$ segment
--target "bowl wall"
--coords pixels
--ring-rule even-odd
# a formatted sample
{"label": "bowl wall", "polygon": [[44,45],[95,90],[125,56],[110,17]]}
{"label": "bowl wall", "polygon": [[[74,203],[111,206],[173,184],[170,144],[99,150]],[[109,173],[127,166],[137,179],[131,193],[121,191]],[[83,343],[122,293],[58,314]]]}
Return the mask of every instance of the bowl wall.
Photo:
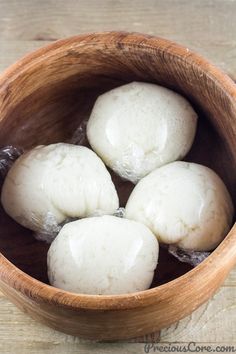
{"label": "bowl wall", "polygon": [[[0,145],[4,146],[9,144],[27,149],[38,145],[71,140],[76,130],[88,117],[97,96],[110,89],[131,81],[143,81],[156,83],[172,89],[180,93],[190,100],[199,115],[199,121],[196,139],[186,160],[204,164],[212,168],[222,177],[235,201],[236,197],[235,182],[236,176],[236,88],[231,80],[206,61],[187,49],[165,40],[144,35],[112,32],[79,36],[56,42],[29,55],[8,69],[0,79]],[[153,289],[132,295],[100,297],[70,294],[51,287],[47,285],[46,264],[47,245],[32,238],[31,232],[18,225],[0,210],[0,287],[16,304],[36,318],[59,330],[89,338],[106,339],[128,338],[152,332],[178,320],[188,314],[210,297],[222,282],[236,261],[236,234],[233,229],[230,234],[207,260],[190,272],[191,267],[185,264],[181,264],[162,250],[160,261],[153,284]],[[113,175],[114,180],[123,206],[133,187],[131,183],[122,181]]]}

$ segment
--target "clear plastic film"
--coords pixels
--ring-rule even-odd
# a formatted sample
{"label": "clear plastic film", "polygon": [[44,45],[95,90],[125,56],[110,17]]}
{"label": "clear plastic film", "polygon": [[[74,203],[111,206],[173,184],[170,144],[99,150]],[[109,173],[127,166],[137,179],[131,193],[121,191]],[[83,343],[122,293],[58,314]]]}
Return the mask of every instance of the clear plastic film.
{"label": "clear plastic film", "polygon": [[[38,240],[40,241],[44,241],[50,244],[55,238],[62,228],[66,223],[71,222],[77,220],[76,218],[67,218],[63,223],[59,224],[58,224],[56,219],[54,215],[52,213],[48,212],[43,221],[43,227],[41,232],[34,233],[34,237]],[[83,120],[78,126],[77,128],[68,142],[69,143],[77,145],[87,145],[86,130],[87,120]]]}
{"label": "clear plastic film", "polygon": [[[42,214],[38,217],[32,212],[31,218],[31,222],[38,230],[33,233],[34,237],[38,240],[46,242],[51,243],[60,231],[63,226],[67,223],[79,219],[77,218],[66,218],[63,222],[59,223],[57,219],[53,213],[49,211],[48,213]],[[171,244],[168,248],[168,252],[175,257],[181,262],[187,263],[195,267],[205,259],[211,253],[207,252],[203,252],[189,251],[183,250]],[[3,179],[5,178],[8,172],[13,164],[21,155],[24,151],[20,148],[9,145],[0,149],[0,173]],[[86,143],[86,122],[82,122],[75,132],[70,142],[72,142],[77,144]],[[125,208],[121,207],[115,211],[113,215],[121,218],[125,218]],[[28,226],[26,222],[19,217],[18,222],[26,227]],[[89,216],[94,216],[101,215],[101,212],[98,210]]]}
{"label": "clear plastic film", "polygon": [[115,211],[114,216],[121,218],[124,218],[125,216],[125,208],[119,207],[121,208],[119,208]]}
{"label": "clear plastic film", "polygon": [[[40,221],[42,230],[41,232],[34,232],[34,237],[39,240],[46,241],[47,243],[51,243],[61,229],[62,225],[58,225],[57,221],[52,213],[48,212],[44,218]],[[0,174],[3,180],[5,179],[10,169],[14,163],[25,151],[21,148],[10,145],[0,148]],[[39,224],[39,220],[32,213],[32,221],[35,225]],[[19,224],[24,225],[25,223],[19,215],[18,220]]]}
{"label": "clear plastic film", "polygon": [[[31,215],[32,224],[37,225],[36,227],[41,230],[34,232],[34,236],[37,240],[44,241],[48,243],[51,243],[60,231],[63,226],[67,223],[76,220],[76,218],[67,218],[66,220],[59,224],[55,216],[52,212],[48,212],[44,215],[40,214],[40,219],[34,214]],[[21,148],[10,145],[0,148],[0,174],[3,181],[13,164],[25,151]],[[68,142],[73,144],[80,145],[84,145],[87,143],[86,136],[86,127],[87,121],[82,121],[76,130],[71,138]],[[124,217],[124,208],[118,208],[114,215],[118,217]],[[97,216],[101,214],[100,210],[96,210],[91,216]],[[24,220],[20,216],[18,222],[26,227]]]}
{"label": "clear plastic film", "polygon": [[197,114],[186,100],[172,91],[160,86],[148,83],[140,82],[131,82],[107,92],[100,96],[96,101],[92,110],[87,126],[87,134],[88,140],[96,153],[102,158],[109,167],[121,177],[135,184],[141,179],[157,168],[173,161],[183,158],[189,151],[193,142],[196,131],[197,121]]}
{"label": "clear plastic film", "polygon": [[180,261],[180,262],[187,263],[195,267],[198,265],[207,258],[210,254],[210,252],[202,251],[185,250],[181,249],[176,246],[172,245],[169,245],[168,248],[168,252]]}
{"label": "clear plastic film", "polygon": [[[210,254],[210,252],[203,251],[185,250],[178,247],[174,245],[161,245],[166,248],[170,254],[179,260],[180,262],[189,264],[194,267],[198,265],[207,258]],[[125,217],[125,208],[120,207],[122,208],[118,208],[114,215],[118,217],[123,218]]]}
{"label": "clear plastic film", "polygon": [[[119,206],[117,193],[109,173],[100,159],[93,151],[84,146],[65,143],[58,143],[45,146],[41,145],[23,154],[23,150],[10,146],[0,149],[0,172],[4,181],[1,194],[3,207],[9,216],[21,225],[33,231],[36,239],[51,243],[66,223],[86,217],[106,214],[111,215],[115,213]],[[77,143],[82,141],[86,135],[82,124],[71,139],[76,139]],[[21,156],[19,163],[13,165],[16,159]]]}
{"label": "clear plastic film", "polygon": [[72,136],[69,140],[68,142],[72,144],[78,145],[82,145],[87,146],[88,143],[86,133],[86,129],[88,120],[84,119],[85,120],[82,120],[75,131]]}
{"label": "clear plastic film", "polygon": [[33,236],[38,240],[41,241],[43,241],[50,244],[56,237],[65,223],[69,221],[69,220],[61,224],[58,224],[56,219],[54,215],[52,213],[48,212],[47,212],[46,216],[42,219],[42,231],[34,232]]}

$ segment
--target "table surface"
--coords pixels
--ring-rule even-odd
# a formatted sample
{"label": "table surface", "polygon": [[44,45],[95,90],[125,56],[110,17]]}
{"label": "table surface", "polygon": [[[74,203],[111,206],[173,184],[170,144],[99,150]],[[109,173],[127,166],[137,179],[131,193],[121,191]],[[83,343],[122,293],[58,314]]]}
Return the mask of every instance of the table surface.
{"label": "table surface", "polygon": [[[236,80],[236,0],[116,0],[91,0],[0,0],[0,71],[4,70],[9,65],[25,54],[57,39],[81,33],[108,30],[121,30],[141,32],[161,36],[175,41],[186,46],[203,55],[229,74],[232,78]],[[160,343],[176,342],[181,343],[188,343],[193,341],[200,344],[225,345],[236,345],[236,268],[229,276],[224,284],[211,300],[186,318],[175,324],[150,337],[146,337],[127,342],[105,343],[95,343],[77,338],[54,331],[36,322],[21,312],[0,293],[0,353],[39,353],[52,354],[69,353],[87,353],[93,351],[97,353],[143,353],[145,348],[143,342],[151,339]]]}

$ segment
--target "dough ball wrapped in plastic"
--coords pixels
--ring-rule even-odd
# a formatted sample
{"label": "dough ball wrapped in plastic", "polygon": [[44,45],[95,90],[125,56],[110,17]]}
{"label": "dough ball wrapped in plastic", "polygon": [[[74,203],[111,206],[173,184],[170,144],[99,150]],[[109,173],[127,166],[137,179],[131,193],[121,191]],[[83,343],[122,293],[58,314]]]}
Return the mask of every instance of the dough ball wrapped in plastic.
{"label": "dough ball wrapped in plastic", "polygon": [[20,156],[10,169],[5,179],[2,191],[1,198],[2,204],[6,212],[16,221],[20,224],[34,231],[41,233],[52,233],[59,230],[58,225],[71,218],[81,218],[95,214],[113,214],[118,207],[118,197],[109,173],[101,159],[91,150],[85,147],[62,143],[45,146],[38,146]]}
{"label": "dough ball wrapped in plastic", "polygon": [[160,242],[166,244],[174,244],[183,249],[199,251],[208,251],[214,249],[223,239],[229,230],[232,223],[233,215],[233,206],[231,198],[223,182],[215,172],[208,168],[198,164],[179,161],[168,164],[157,169],[141,180],[135,187],[129,198],[126,207],[126,218],[134,220],[143,223],[150,228]]}
{"label": "dough ball wrapped in plastic", "polygon": [[197,115],[188,101],[180,95],[166,88],[154,84],[139,82],[133,82],[114,89],[99,96],[95,103],[87,125],[87,136],[91,146],[109,167],[122,177],[135,183],[156,168],[173,161],[182,159],[190,149],[195,136],[197,121]]}
{"label": "dough ball wrapped in plastic", "polygon": [[119,218],[114,216],[103,216],[83,219],[66,224],[51,245],[48,254],[48,274],[50,283],[56,287],[73,292],[87,294],[106,295],[130,293],[147,289],[151,284],[158,259],[159,246],[155,236],[146,226],[137,222]]}

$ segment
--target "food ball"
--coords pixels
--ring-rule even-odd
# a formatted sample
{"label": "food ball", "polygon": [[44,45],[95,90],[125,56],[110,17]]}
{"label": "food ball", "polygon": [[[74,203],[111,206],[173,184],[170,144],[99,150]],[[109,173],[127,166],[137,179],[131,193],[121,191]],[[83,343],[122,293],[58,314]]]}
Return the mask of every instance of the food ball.
{"label": "food ball", "polygon": [[214,249],[222,240],[229,230],[233,219],[233,206],[231,198],[223,182],[215,172],[208,168],[198,164],[179,161],[168,164],[155,170],[139,182],[135,187],[129,198],[126,207],[126,217],[144,224],[150,228],[160,242],[166,244],[175,244],[182,249],[200,251],[208,251]]}
{"label": "food ball", "polygon": [[80,218],[95,214],[113,214],[118,207],[118,196],[110,176],[102,160],[91,150],[85,147],[62,143],[45,146],[41,145],[23,154],[13,165],[9,171],[3,185],[1,197],[2,204],[6,212],[16,221],[20,224],[36,232],[54,232],[58,225],[69,218]]}
{"label": "food ball", "polygon": [[178,94],[166,88],[154,84],[139,82],[133,82],[114,89],[99,96],[95,103],[87,125],[87,137],[93,149],[103,160],[109,167],[122,177],[135,183],[156,168],[173,161],[181,159],[185,156],[190,149],[193,142],[196,130],[197,119],[197,115],[187,100]]}
{"label": "food ball", "polygon": [[48,254],[48,274],[50,283],[54,286],[65,290],[77,293],[101,295],[123,294],[135,292],[147,289],[151,284],[157,263],[159,247],[156,238],[146,226],[137,222],[112,216],[103,216],[99,217],[92,217],[72,222],[65,225],[51,245]]}

